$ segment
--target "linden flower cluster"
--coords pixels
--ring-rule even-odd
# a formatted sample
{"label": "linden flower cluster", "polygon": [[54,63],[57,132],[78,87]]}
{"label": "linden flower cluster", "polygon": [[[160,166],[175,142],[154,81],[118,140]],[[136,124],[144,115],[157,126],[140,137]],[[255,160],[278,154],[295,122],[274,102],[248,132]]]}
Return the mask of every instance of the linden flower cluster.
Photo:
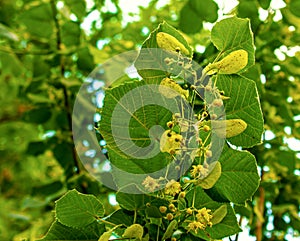
{"label": "linden flower cluster", "polygon": [[209,172],[208,168],[204,167],[205,166],[198,164],[200,165],[193,165],[192,168],[193,168],[190,172],[192,177],[195,178],[201,178],[206,177],[209,173]]}
{"label": "linden flower cluster", "polygon": [[153,192],[158,188],[160,187],[160,183],[159,185],[158,180],[153,178],[149,176],[147,176],[142,183],[143,187],[144,186],[146,187],[144,188],[150,192]]}
{"label": "linden flower cluster", "polygon": [[188,225],[188,232],[192,231],[196,233],[197,235],[198,230],[205,230],[207,226],[211,227],[212,226],[212,222],[211,221],[213,216],[209,213],[211,213],[211,210],[209,209],[203,208],[199,210],[196,210],[197,214],[195,215],[196,219],[192,221],[188,220],[189,224]]}
{"label": "linden flower cluster", "polygon": [[174,196],[179,193],[180,193],[181,189],[181,186],[179,182],[176,182],[176,181],[172,179],[173,180],[171,180],[166,184],[165,188],[164,193],[168,195]]}

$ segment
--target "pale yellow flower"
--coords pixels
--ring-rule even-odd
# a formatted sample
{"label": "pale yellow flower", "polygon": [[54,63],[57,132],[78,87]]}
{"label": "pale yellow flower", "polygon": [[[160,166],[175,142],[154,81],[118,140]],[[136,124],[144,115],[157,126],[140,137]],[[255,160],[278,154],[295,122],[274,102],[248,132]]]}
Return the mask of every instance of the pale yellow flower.
{"label": "pale yellow flower", "polygon": [[200,165],[194,165],[192,166],[193,170],[191,170],[191,175],[193,178],[197,178],[206,177],[208,174],[208,168],[206,168],[202,165],[198,164]]}
{"label": "pale yellow flower", "polygon": [[160,183],[159,185],[158,180],[153,178],[149,176],[147,176],[142,183],[142,185],[144,185],[146,190],[151,191],[149,192],[154,192],[158,187],[159,189]]}
{"label": "pale yellow flower", "polygon": [[165,194],[168,194],[174,196],[179,193],[180,193],[181,189],[181,187],[180,183],[175,181],[176,180],[171,179],[173,180],[171,180],[166,184],[165,189]]}
{"label": "pale yellow flower", "polygon": [[195,221],[191,221],[188,225],[188,232],[192,231],[196,233],[197,235],[198,229],[204,230],[205,228],[205,226],[200,222],[193,220]]}
{"label": "pale yellow flower", "polygon": [[212,224],[211,220],[213,216],[209,213],[211,213],[211,210],[204,207],[205,208],[203,208],[199,210],[197,210],[197,214],[196,215],[197,221],[201,223],[206,227],[206,226],[210,226],[211,228]]}

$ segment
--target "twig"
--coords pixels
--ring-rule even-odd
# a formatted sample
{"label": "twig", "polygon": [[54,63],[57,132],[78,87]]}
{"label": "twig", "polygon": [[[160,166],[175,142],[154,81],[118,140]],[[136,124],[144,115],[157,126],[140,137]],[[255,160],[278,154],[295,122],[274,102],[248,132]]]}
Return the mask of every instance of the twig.
{"label": "twig", "polygon": [[[57,16],[57,11],[56,4],[55,0],[51,0],[51,5],[56,32],[56,47],[58,51],[60,51],[62,42],[59,22]],[[64,105],[66,110],[69,128],[69,129],[71,133],[72,141],[73,139],[72,126],[72,116],[71,107],[69,102],[69,98],[67,90],[67,86],[63,85],[62,86],[64,98]],[[76,168],[76,173],[80,173],[81,172],[80,163],[78,159],[76,151],[74,146],[73,145],[72,152],[73,157],[74,161],[74,164]],[[65,72],[65,68],[63,56],[60,56],[60,73],[62,78],[64,78]]]}
{"label": "twig", "polygon": [[[259,212],[263,215],[264,211],[265,195],[265,191],[263,187],[261,185],[258,190],[259,191],[259,195],[258,204],[257,202]],[[256,240],[258,241],[262,241],[263,231],[263,220],[262,220],[259,218],[257,218],[256,227]],[[264,172],[262,169],[261,176],[261,181],[263,178]]]}

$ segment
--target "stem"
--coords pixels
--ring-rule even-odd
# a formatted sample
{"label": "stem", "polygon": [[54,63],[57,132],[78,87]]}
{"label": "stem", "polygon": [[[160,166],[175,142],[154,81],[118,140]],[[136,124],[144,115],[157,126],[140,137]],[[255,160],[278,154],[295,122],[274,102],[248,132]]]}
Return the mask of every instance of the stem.
{"label": "stem", "polygon": [[157,234],[156,241],[159,241],[159,225],[157,228]]}
{"label": "stem", "polygon": [[137,217],[137,212],[138,211],[134,210],[134,218],[133,222],[135,225]]}
{"label": "stem", "polygon": [[[264,211],[265,195],[265,191],[264,188],[260,186],[259,189],[259,195],[258,208],[259,212],[263,215]],[[263,221],[259,218],[258,217],[256,224],[256,240],[258,241],[262,241],[263,235]]]}
{"label": "stem", "polygon": [[107,224],[115,227],[120,226],[122,226],[122,224],[120,225],[121,224],[118,225],[110,222],[102,219],[97,219],[100,221],[104,223],[105,224]]}
{"label": "stem", "polygon": [[[62,44],[60,27],[58,18],[57,17],[58,14],[56,6],[56,0],[52,0],[50,1],[52,10],[56,33],[56,47],[59,52],[61,49],[61,44]],[[71,133],[72,141],[73,139],[72,126],[72,113],[70,104],[69,99],[67,88],[65,85],[62,85],[64,100],[64,105],[66,112],[68,121],[69,129]],[[77,157],[77,154],[74,146],[73,145],[72,154],[74,162],[74,166],[76,167],[76,173],[78,174],[81,172],[80,163]],[[65,72],[65,66],[63,56],[60,55],[59,59],[60,63],[60,72],[61,78],[64,78]]]}
{"label": "stem", "polygon": [[[239,226],[241,226],[243,218],[243,216],[241,216],[239,222]],[[239,235],[239,233],[237,233],[235,237],[235,241],[238,241]]]}
{"label": "stem", "polygon": [[192,204],[192,208],[194,208],[195,197],[196,193],[195,188],[193,190],[193,197]]}

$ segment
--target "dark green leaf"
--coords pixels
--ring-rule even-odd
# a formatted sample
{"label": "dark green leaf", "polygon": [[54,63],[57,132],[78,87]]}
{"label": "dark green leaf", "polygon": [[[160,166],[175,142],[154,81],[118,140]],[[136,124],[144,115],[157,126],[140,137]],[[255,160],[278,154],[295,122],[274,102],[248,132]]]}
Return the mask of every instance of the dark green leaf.
{"label": "dark green leaf", "polygon": [[262,8],[266,10],[269,8],[271,0],[258,0],[259,3]]}
{"label": "dark green leaf", "polygon": [[61,29],[62,39],[63,44],[68,48],[68,47],[81,44],[80,43],[80,34],[81,32],[79,23],[71,21],[68,21],[63,24]]}
{"label": "dark green leaf", "polygon": [[57,240],[57,241],[61,240],[72,241],[80,240],[85,241],[89,240],[90,241],[97,241],[101,234],[105,232],[105,226],[96,222],[94,222],[91,224],[82,228],[74,228],[68,227],[62,224],[57,221],[55,221],[50,228],[48,232],[40,241],[53,241]]}
{"label": "dark green leaf", "polygon": [[34,123],[41,124],[47,122],[50,118],[52,114],[52,113],[48,106],[43,106],[45,107],[41,107],[30,110],[24,113],[23,118],[26,121]]}
{"label": "dark green leaf", "polygon": [[41,195],[48,196],[55,193],[59,192],[64,186],[62,182],[60,181],[55,181],[51,183],[38,186],[35,186],[32,191],[32,195]]}
{"label": "dark green leaf", "polygon": [[130,194],[119,192],[116,194],[117,201],[122,208],[132,211],[140,209],[144,209],[147,202],[149,202],[149,198],[147,195],[139,194]]}
{"label": "dark green leaf", "polygon": [[61,166],[62,167],[63,167],[67,176],[69,176],[73,174],[74,170],[74,160],[75,162],[73,155],[73,145],[67,142],[64,142],[60,143],[56,143],[56,144],[53,150],[53,153],[55,157]]}
{"label": "dark green leaf", "polygon": [[43,3],[45,4],[40,4],[36,6],[34,6],[23,12],[20,16],[20,22],[26,25],[27,29],[32,35],[37,35],[35,36],[46,38],[50,38],[53,32],[54,25],[53,22],[53,17],[51,7],[49,3]]}
{"label": "dark green leaf", "polygon": [[222,166],[222,172],[221,176],[215,185],[212,189],[212,193],[216,192],[230,201],[234,203],[241,204],[245,204],[246,201],[251,199],[251,198],[257,189],[259,185],[260,178],[258,174],[255,158],[252,154],[246,151],[236,151],[224,146],[223,151],[219,160]]}
{"label": "dark green leaf", "polygon": [[86,14],[86,1],[84,0],[65,0],[65,1],[67,5],[70,9],[79,19],[80,21]]}
{"label": "dark green leaf", "polygon": [[297,0],[292,0],[289,2],[289,6],[290,10],[295,16],[300,17],[300,2]]}
{"label": "dark green leaf", "polygon": [[133,212],[129,213],[128,211],[121,209],[120,209],[110,214],[110,215],[106,220],[117,225],[122,224],[126,226],[129,226],[133,224]]}
{"label": "dark green leaf", "polygon": [[69,227],[80,228],[88,225],[92,223],[104,215],[104,208],[102,204],[96,197],[92,195],[82,194],[76,191],[77,190],[68,191],[68,192],[56,202],[55,210],[56,212],[56,216],[59,222]]}
{"label": "dark green leaf", "polygon": [[77,65],[79,69],[84,71],[91,72],[94,68],[95,66],[94,59],[89,50],[88,47],[84,47],[86,48],[79,49],[77,53],[78,55]]}
{"label": "dark green leaf", "polygon": [[194,34],[200,32],[200,31],[203,27],[203,21],[202,17],[198,15],[192,7],[188,3],[181,9],[180,13],[180,17],[179,28],[180,29],[184,32],[190,34]]}
{"label": "dark green leaf", "polygon": [[217,20],[218,16],[217,12],[218,10],[218,5],[212,0],[200,1],[196,1],[190,0],[188,3],[188,4],[195,12],[198,16],[198,22],[200,17],[202,19],[205,21],[210,22],[214,22]]}
{"label": "dark green leaf", "polygon": [[162,215],[157,206],[149,206],[151,207],[146,207],[146,210],[145,210],[147,217],[152,218],[161,218],[162,216]]}
{"label": "dark green leaf", "polygon": [[44,153],[47,148],[47,147],[46,143],[38,141],[39,142],[30,142],[28,145],[27,150],[27,154],[32,155],[39,155],[43,153]]}

